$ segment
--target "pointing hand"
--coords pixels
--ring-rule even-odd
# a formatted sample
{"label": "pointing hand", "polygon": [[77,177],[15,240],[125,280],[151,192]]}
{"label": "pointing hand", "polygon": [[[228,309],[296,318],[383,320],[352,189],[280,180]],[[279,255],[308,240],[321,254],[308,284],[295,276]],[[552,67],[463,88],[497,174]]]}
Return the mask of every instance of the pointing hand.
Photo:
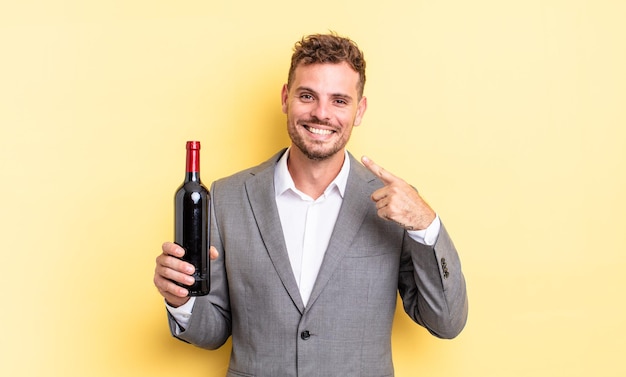
{"label": "pointing hand", "polygon": [[364,155],[361,162],[375,175],[383,182],[384,186],[372,193],[371,198],[375,203],[380,217],[398,224],[403,228],[407,230],[419,230],[426,229],[436,217],[435,213],[429,205],[424,201],[415,188],[400,178],[395,176],[378,165],[373,161]]}

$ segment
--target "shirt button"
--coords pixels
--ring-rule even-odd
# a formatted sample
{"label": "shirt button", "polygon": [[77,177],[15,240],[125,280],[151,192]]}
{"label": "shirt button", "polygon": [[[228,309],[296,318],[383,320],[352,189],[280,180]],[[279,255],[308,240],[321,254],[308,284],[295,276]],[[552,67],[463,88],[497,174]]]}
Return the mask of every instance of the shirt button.
{"label": "shirt button", "polygon": [[310,332],[305,330],[306,331],[301,332],[301,334],[300,335],[302,340],[308,340],[310,337]]}

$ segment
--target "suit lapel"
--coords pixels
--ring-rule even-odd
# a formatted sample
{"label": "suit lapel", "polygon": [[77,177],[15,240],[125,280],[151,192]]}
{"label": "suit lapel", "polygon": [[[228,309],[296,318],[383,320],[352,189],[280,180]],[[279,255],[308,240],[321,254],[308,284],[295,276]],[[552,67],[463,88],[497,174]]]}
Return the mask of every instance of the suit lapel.
{"label": "suit lapel", "polygon": [[355,159],[350,155],[351,161],[351,167],[341,208],[334,229],[312,292],[308,302],[307,307],[311,307],[322,291],[334,273],[340,262],[344,258],[345,250],[349,249],[364,219],[368,209],[375,204],[371,203],[369,191],[365,188],[370,181],[375,180],[375,177],[368,171]]}
{"label": "suit lapel", "polygon": [[284,152],[284,149],[264,164],[260,165],[258,170],[252,172],[253,176],[247,180],[245,185],[250,205],[263,241],[274,266],[284,286],[294,303],[302,314],[304,307],[293,273],[285,243],[275,198],[274,185],[274,171],[275,165]]}

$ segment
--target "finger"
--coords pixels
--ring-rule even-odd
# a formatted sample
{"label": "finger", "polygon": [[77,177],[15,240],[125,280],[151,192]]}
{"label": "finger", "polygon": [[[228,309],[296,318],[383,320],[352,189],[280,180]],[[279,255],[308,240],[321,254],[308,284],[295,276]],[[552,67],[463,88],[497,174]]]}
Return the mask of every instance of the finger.
{"label": "finger", "polygon": [[209,250],[209,255],[211,260],[215,260],[219,257],[219,253],[215,247],[213,246],[211,246]]}
{"label": "finger", "polygon": [[177,245],[173,243],[167,243],[167,242],[163,244],[163,253],[158,255],[156,259],[157,268],[161,267],[162,268],[171,269],[177,272],[183,273],[188,275],[192,275],[195,271],[195,267],[191,264],[181,259],[184,254],[184,249]]}
{"label": "finger", "polygon": [[174,302],[176,298],[184,298],[188,296],[189,292],[186,288],[180,286],[167,279],[159,278],[160,279],[155,278],[154,283],[158,290],[165,299],[169,302]]}
{"label": "finger", "polygon": [[189,285],[194,283],[194,279],[192,276],[195,271],[195,269],[193,265],[171,256],[160,255],[157,258],[155,270],[155,277],[157,276],[169,280]]}
{"label": "finger", "polygon": [[195,271],[194,265],[188,262],[182,260],[176,257],[169,256],[165,255],[160,255],[157,259],[157,266],[175,271],[184,274],[188,275],[192,275]]}
{"label": "finger", "polygon": [[188,273],[169,268],[162,266],[158,266],[156,271],[157,275],[167,280],[177,282],[186,285],[192,285],[195,281],[194,277]]}
{"label": "finger", "polygon": [[[176,282],[185,285],[190,285],[194,283],[195,279],[190,275],[177,271],[165,266],[157,260],[154,277],[154,284],[162,295],[167,298],[166,295],[174,295],[180,297],[185,297],[188,293],[187,289],[174,283]],[[176,259],[168,256],[164,258]]]}
{"label": "finger", "polygon": [[376,163],[366,156],[363,156],[361,161],[370,171],[381,179],[385,184],[389,184],[394,182],[398,180],[399,178],[387,171]]}
{"label": "finger", "polygon": [[183,248],[176,244],[172,242],[167,242],[163,243],[162,248],[163,254],[173,256],[178,258],[182,258],[184,256],[185,252],[184,248]]}
{"label": "finger", "polygon": [[378,190],[373,193],[372,192],[371,198],[375,204],[377,210],[380,210],[388,206],[390,202],[388,197],[386,193],[387,192],[382,190]]}

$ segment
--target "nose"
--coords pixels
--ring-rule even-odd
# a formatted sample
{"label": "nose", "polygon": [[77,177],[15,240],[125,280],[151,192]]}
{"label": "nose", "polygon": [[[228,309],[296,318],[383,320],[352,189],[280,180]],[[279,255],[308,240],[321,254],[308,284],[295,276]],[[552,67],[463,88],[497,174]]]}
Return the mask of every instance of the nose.
{"label": "nose", "polygon": [[328,121],[330,118],[330,108],[328,104],[324,101],[316,101],[313,106],[311,110],[311,116],[319,119],[323,121]]}

